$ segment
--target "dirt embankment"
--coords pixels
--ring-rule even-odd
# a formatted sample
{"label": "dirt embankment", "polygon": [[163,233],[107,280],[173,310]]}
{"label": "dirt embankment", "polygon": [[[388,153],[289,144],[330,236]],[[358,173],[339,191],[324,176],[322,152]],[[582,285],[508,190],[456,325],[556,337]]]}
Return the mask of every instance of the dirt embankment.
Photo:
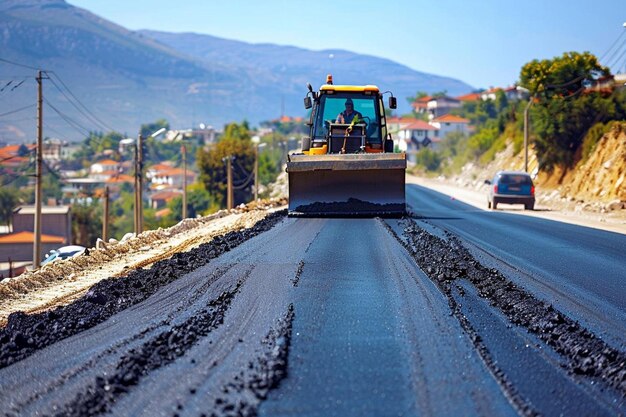
{"label": "dirt embankment", "polygon": [[588,160],[578,165],[571,173],[571,181],[563,187],[564,194],[580,200],[591,201],[598,201],[609,203],[617,200],[626,204],[626,122],[615,125],[610,131],[601,138]]}
{"label": "dirt embankment", "polygon": [[224,210],[210,216],[194,219],[185,219],[171,228],[146,231],[137,236],[130,234],[119,242],[112,239],[108,242],[99,241],[97,246],[88,250],[85,254],[65,260],[57,261],[12,279],[5,279],[0,282],[0,326],[4,325],[9,314],[16,311],[31,313],[45,311],[58,306],[68,304],[84,295],[91,287],[105,279],[126,276],[132,271],[148,267],[175,254],[188,251],[210,241],[217,236],[249,228],[272,212],[287,205],[286,199],[273,199],[238,207],[230,211]]}
{"label": "dirt embankment", "polygon": [[[533,148],[529,149],[528,170],[535,178],[537,204],[550,210],[607,213],[618,216],[626,215],[626,122],[617,124],[603,136],[588,159],[576,165],[573,169],[565,171],[557,167],[551,174],[539,170],[537,157]],[[499,170],[524,170],[523,150],[516,154],[511,143],[505,150],[497,154],[493,161],[484,166],[473,163],[465,164],[461,173],[452,178],[456,185],[477,190],[485,190],[484,179],[490,179]]]}

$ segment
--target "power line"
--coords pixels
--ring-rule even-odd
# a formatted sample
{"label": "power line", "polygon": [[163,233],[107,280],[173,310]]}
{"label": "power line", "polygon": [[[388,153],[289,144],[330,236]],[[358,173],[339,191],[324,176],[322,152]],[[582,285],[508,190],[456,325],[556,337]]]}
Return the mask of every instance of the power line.
{"label": "power line", "polygon": [[620,31],[620,34],[609,48],[602,56],[599,60],[599,61],[603,61],[606,56],[615,46],[626,32],[625,30],[621,30],[623,31]]}
{"label": "power line", "polygon": [[[16,158],[22,157],[26,155],[14,155],[9,157],[8,157],[1,159],[0,158],[0,163],[6,161]],[[32,149],[27,149],[28,153],[27,154],[33,153],[35,149],[34,148]]]}
{"label": "power line", "polygon": [[0,88],[0,92],[2,92],[13,83],[14,80],[9,80],[5,85],[4,87]]}
{"label": "power line", "polygon": [[25,79],[24,79],[16,85],[12,87],[10,91],[13,91],[21,86],[27,79],[26,77]]}
{"label": "power line", "polygon": [[614,63],[615,58],[620,51],[623,51],[626,47],[626,37],[622,42],[620,46],[614,50],[610,57],[606,62],[608,67],[612,67],[613,66],[615,62]]}
{"label": "power line", "polygon": [[23,64],[12,61],[2,58],[0,58],[0,62],[2,62],[20,67],[21,67],[38,71],[41,68],[38,68]]}
{"label": "power line", "polygon": [[[103,127],[111,131],[117,131],[105,123],[100,119],[81,102],[76,96],[63,81],[58,74],[51,70],[48,74],[52,74],[61,84],[74,99],[84,110],[86,112],[97,122]],[[55,87],[60,90],[67,99],[67,97],[60,89],[56,84],[52,78],[49,78]],[[75,107],[77,106],[72,103]]]}
{"label": "power line", "polygon": [[[99,124],[97,120],[92,118],[88,114],[72,101],[68,95],[60,88],[52,78],[50,78],[50,80],[54,87],[67,99],[70,104],[84,116],[88,119],[90,123],[93,123],[97,125]],[[104,126],[97,126],[101,128]]]}
{"label": "power line", "polygon": [[59,110],[46,99],[44,98],[45,103],[54,111],[69,125],[82,135],[90,136],[90,131],[79,123],[63,113]]}
{"label": "power line", "polygon": [[36,106],[36,104],[32,104],[21,108],[4,113],[0,114],[0,117],[6,116],[12,114],[28,109]]}

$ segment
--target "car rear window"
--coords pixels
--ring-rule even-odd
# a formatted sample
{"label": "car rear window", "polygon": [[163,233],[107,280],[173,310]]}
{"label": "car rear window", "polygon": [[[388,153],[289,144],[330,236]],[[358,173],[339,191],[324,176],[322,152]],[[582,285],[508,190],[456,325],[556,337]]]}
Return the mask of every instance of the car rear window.
{"label": "car rear window", "polygon": [[524,175],[518,174],[520,175],[514,174],[504,174],[499,178],[499,183],[503,184],[512,185],[531,185],[532,183],[530,176]]}

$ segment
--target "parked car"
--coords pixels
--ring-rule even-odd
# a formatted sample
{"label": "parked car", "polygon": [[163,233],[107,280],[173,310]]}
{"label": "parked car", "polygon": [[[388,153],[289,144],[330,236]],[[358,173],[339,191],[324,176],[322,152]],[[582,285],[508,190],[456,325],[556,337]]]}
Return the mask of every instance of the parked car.
{"label": "parked car", "polygon": [[65,259],[82,254],[86,248],[82,246],[76,245],[72,245],[68,246],[65,246],[55,250],[51,250],[49,254],[46,255],[42,263],[42,266],[46,264],[54,261],[60,259]]}
{"label": "parked car", "polygon": [[535,202],[535,188],[532,180],[529,174],[525,172],[515,171],[500,171],[495,174],[493,180],[485,180],[486,184],[490,185],[488,197],[488,208],[496,210],[498,203],[513,204],[523,204],[526,210],[533,210]]}

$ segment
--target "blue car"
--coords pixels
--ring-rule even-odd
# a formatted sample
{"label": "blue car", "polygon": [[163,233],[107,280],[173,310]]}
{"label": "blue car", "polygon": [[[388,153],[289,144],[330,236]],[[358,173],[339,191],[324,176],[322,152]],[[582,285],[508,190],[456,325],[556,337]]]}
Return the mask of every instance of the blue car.
{"label": "blue car", "polygon": [[492,180],[486,180],[485,183],[489,185],[488,204],[488,208],[496,210],[499,203],[512,204],[523,204],[526,210],[533,210],[535,202],[535,188],[532,180],[529,174],[525,172],[515,171],[498,171]]}

